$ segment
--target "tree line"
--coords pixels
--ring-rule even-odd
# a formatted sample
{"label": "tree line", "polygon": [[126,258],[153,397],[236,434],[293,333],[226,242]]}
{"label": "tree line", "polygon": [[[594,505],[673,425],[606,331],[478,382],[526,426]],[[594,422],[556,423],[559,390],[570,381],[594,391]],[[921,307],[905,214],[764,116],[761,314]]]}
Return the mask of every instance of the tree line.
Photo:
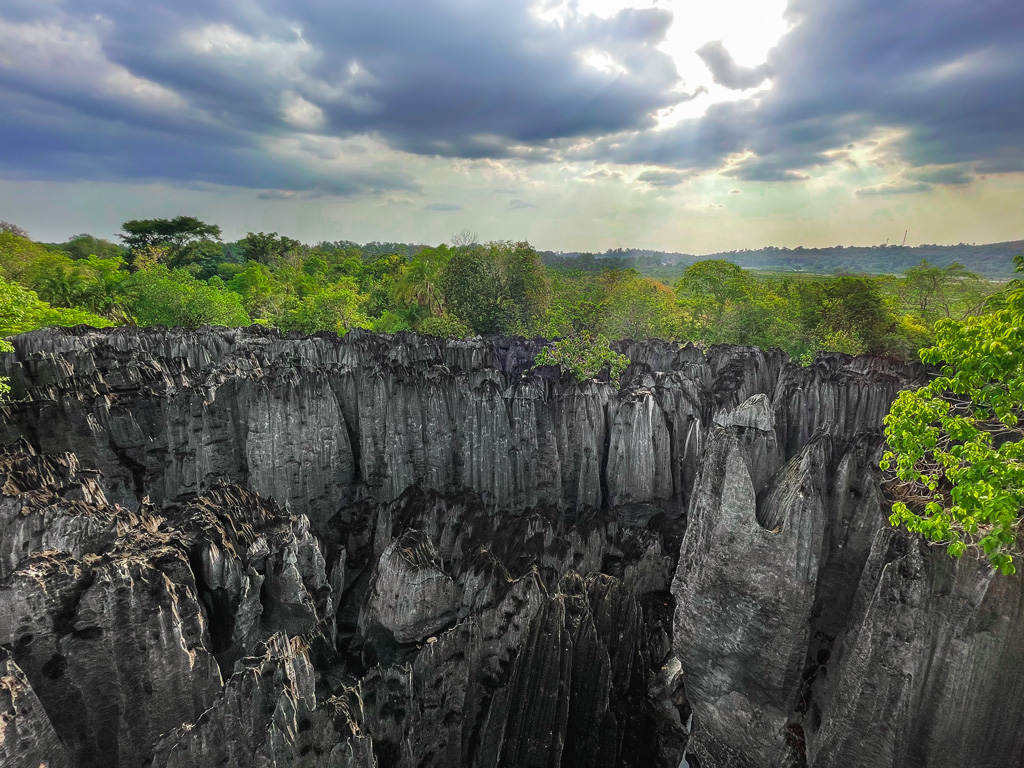
{"label": "tree line", "polygon": [[756,273],[724,260],[707,260],[688,265],[677,280],[667,284],[634,268],[548,265],[529,243],[506,241],[479,243],[471,233],[459,233],[451,243],[428,247],[396,243],[321,242],[311,246],[277,233],[250,232],[238,241],[224,242],[220,227],[189,216],[124,221],[117,243],[82,234],[62,243],[40,244],[9,224],[0,233],[0,336],[48,325],[158,325],[194,328],[204,324],[235,326],[257,323],[304,333],[327,331],[343,334],[354,327],[389,333],[410,330],[441,336],[518,335],[558,338],[590,334],[592,338],[654,338],[710,344],[729,343],[782,348],[794,358],[807,360],[818,349],[909,358],[934,341],[934,325],[941,318],[963,319],[979,312],[986,297],[998,287],[956,263],[942,267],[923,262],[895,278],[846,274],[824,277]]}

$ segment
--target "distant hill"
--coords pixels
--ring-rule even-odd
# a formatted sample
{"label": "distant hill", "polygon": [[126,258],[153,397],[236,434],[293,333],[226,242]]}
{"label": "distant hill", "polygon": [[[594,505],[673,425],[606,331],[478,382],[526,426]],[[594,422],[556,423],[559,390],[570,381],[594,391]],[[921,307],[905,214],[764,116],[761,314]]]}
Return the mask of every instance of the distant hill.
{"label": "distant hill", "polygon": [[989,244],[923,245],[913,247],[892,245],[815,248],[780,248],[771,246],[754,250],[747,249],[699,255],[641,249],[614,249],[599,253],[541,251],[544,262],[550,266],[572,268],[590,271],[612,268],[635,268],[644,273],[663,278],[680,274],[689,264],[706,259],[723,259],[752,270],[817,274],[832,274],[844,272],[875,274],[899,274],[925,260],[942,267],[958,261],[970,270],[994,279],[1008,278],[1014,273],[1013,256],[1024,251],[1024,240]]}

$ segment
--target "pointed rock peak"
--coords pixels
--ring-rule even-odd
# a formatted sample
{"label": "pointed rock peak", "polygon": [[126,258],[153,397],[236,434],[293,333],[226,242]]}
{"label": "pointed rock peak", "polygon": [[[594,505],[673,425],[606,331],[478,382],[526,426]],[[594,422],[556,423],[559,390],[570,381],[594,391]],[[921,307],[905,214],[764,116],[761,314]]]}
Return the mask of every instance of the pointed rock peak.
{"label": "pointed rock peak", "polygon": [[773,431],[775,426],[774,414],[768,397],[764,394],[756,394],[731,410],[716,414],[714,421],[718,426],[727,427],[751,427],[761,431],[768,432]]}

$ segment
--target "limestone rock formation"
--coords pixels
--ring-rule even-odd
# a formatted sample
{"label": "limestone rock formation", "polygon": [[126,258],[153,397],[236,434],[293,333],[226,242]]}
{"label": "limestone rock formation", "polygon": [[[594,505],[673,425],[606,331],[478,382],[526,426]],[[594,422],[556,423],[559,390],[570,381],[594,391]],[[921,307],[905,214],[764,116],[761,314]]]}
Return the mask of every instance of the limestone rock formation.
{"label": "limestone rock formation", "polygon": [[803,368],[775,350],[618,342],[631,361],[620,390],[601,380],[580,383],[552,368],[530,369],[540,340],[318,335],[306,338],[254,329],[54,329],[16,337],[15,352],[0,357],[0,374],[11,377],[14,400],[0,409],[0,764],[15,766],[348,768],[641,766],[718,768],[1003,766],[1024,764],[1024,591],[1019,578],[994,577],[975,561],[956,562],[887,526],[875,467],[881,451],[881,420],[898,390],[922,378],[923,370],[876,359],[825,355]]}

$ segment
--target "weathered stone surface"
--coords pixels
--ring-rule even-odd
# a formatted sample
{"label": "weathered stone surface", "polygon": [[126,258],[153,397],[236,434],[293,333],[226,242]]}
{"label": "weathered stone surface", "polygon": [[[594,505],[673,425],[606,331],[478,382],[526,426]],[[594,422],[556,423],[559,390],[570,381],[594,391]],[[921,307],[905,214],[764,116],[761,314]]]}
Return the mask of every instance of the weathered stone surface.
{"label": "weathered stone surface", "polygon": [[454,622],[456,614],[456,589],[454,580],[444,571],[437,553],[429,539],[418,531],[407,531],[402,537],[392,541],[383,552],[370,579],[369,594],[359,621],[360,633],[369,641],[382,631],[390,634],[395,642],[402,644],[424,640]]}
{"label": "weathered stone surface", "polygon": [[1024,680],[1019,672],[1024,664],[1024,591],[1020,579],[1000,577],[978,561],[951,561],[942,552],[885,529],[877,534],[856,598],[853,617],[823,689],[819,728],[808,741],[808,754],[814,766],[942,768],[970,765],[982,768],[1024,764],[1024,709],[1019,704],[1024,696]]}
{"label": "weathered stone surface", "polygon": [[877,480],[881,420],[896,392],[923,372],[877,359],[822,354],[810,367],[794,366],[779,350],[618,342],[632,362],[618,391],[605,380],[579,383],[551,368],[529,371],[541,340],[386,337],[360,332],[299,338],[261,329],[78,329],[24,334],[0,361],[18,399],[0,410],[0,665],[0,762],[34,765],[201,767],[651,766],[677,768],[685,748],[700,768],[1015,765],[1024,761],[1022,613],[1020,578],[994,578],[974,562],[957,563],[887,527]]}
{"label": "weathered stone surface", "polygon": [[74,766],[141,765],[159,735],[200,714],[212,704],[222,682],[215,660],[204,646],[205,627],[187,560],[179,550],[158,545],[125,557],[103,556],[98,560],[76,560],[69,555],[47,552],[34,555],[0,584],[0,644],[7,646],[41,701]]}
{"label": "weathered stone surface", "polygon": [[152,764],[155,768],[250,768],[280,768],[300,764],[312,768],[372,768],[376,765],[370,740],[356,736],[356,726],[342,702],[332,699],[317,707],[313,667],[303,642],[297,638],[290,640],[277,633],[267,642],[263,655],[240,660],[216,703],[195,722],[186,724],[157,743]]}
{"label": "weathered stone surface", "polygon": [[10,657],[8,652],[0,648],[0,764],[7,766],[46,766],[50,768],[66,768],[69,764],[65,751],[42,705],[21,669]]}

